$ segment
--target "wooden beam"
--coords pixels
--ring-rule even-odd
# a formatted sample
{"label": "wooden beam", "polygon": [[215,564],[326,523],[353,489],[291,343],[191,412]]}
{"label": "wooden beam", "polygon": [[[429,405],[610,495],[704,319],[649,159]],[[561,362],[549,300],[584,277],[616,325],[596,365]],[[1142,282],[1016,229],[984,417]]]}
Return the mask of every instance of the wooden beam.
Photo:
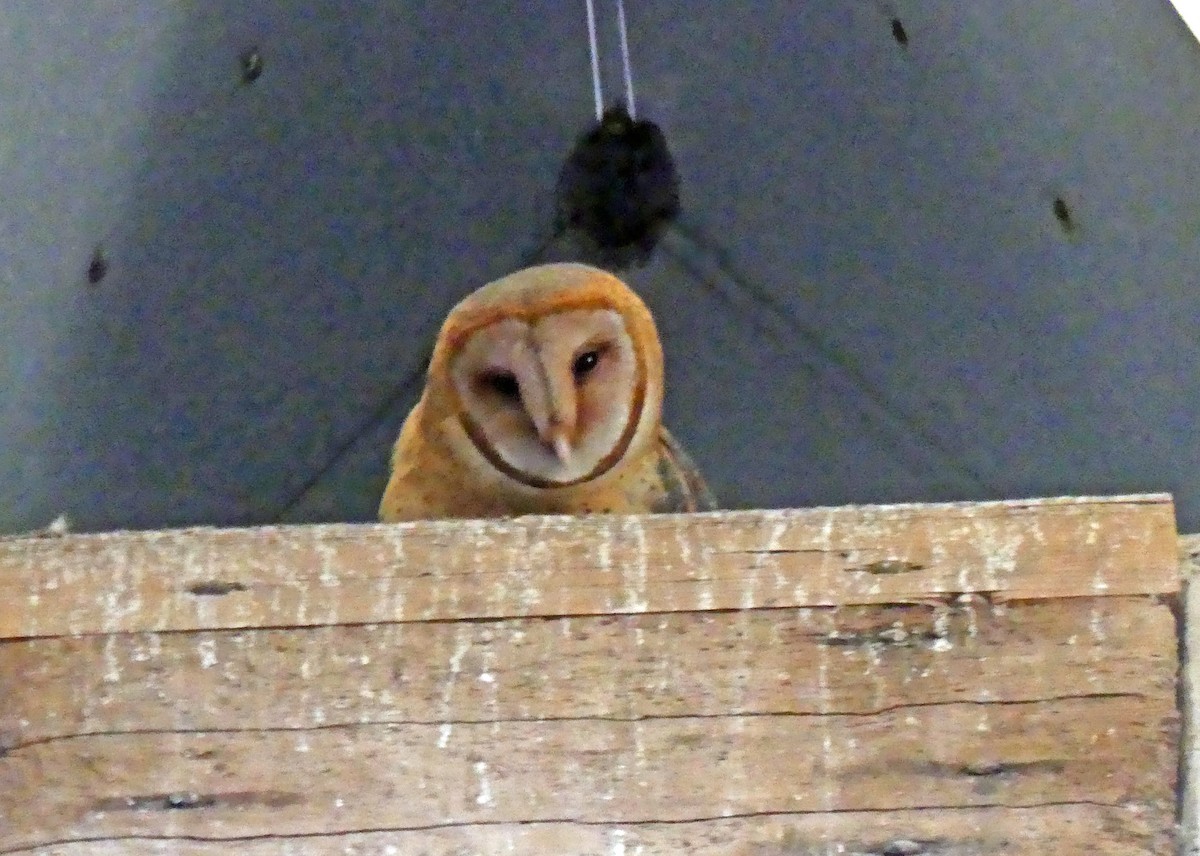
{"label": "wooden beam", "polygon": [[127,533],[0,541],[0,638],[248,627],[280,627],[492,618],[875,604],[942,598],[957,593],[985,593],[997,601],[1121,594],[1174,593],[1179,589],[1173,506],[1168,495],[1135,497],[624,517],[533,517],[512,520]]}
{"label": "wooden beam", "polygon": [[1126,596],[995,605],[974,597],[941,604],[612,616],[290,629],[157,633],[20,640],[0,646],[0,673],[21,678],[0,708],[0,749],[37,742],[90,733],[240,729],[304,729],[371,723],[512,722],[537,718],[622,719],[736,714],[867,715],[892,707],[963,704],[1021,704],[1062,697],[1171,697],[1176,676],[1164,654],[1175,645],[1175,621],[1169,610],[1157,601]]}
{"label": "wooden beam", "polygon": [[866,854],[876,856],[1170,852],[1174,836],[1180,719],[1174,599],[1181,580],[1171,503],[1165,496],[1108,499],[731,513],[655,518],[598,518],[122,534],[0,542],[0,854],[439,854]]}

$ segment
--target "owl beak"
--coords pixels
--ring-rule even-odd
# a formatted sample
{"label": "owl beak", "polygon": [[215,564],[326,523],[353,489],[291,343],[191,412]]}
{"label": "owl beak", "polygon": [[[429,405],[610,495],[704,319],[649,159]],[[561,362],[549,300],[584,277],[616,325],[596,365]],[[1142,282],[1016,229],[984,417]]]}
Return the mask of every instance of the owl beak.
{"label": "owl beak", "polygon": [[571,453],[571,445],[565,433],[556,431],[552,438],[552,447],[557,458],[563,464],[568,464]]}

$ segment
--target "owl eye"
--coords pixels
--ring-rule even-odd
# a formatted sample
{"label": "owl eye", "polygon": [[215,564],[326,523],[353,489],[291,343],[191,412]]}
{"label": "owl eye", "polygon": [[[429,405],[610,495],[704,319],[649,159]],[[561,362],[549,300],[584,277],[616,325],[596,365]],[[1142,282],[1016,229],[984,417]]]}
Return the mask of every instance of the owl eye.
{"label": "owl eye", "polygon": [[590,350],[578,356],[573,365],[573,373],[576,380],[580,381],[594,370],[598,364],[600,356],[600,350]]}
{"label": "owl eye", "polygon": [[511,372],[493,372],[483,375],[482,380],[483,385],[494,392],[505,398],[513,400],[519,399],[520,393],[519,381]]}

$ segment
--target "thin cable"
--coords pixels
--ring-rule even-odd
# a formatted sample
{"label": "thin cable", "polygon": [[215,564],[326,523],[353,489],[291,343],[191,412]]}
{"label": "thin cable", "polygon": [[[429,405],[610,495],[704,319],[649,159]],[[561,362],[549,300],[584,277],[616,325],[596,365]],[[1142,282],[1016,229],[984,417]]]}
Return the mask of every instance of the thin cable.
{"label": "thin cable", "polygon": [[625,13],[623,0],[617,0],[618,22],[623,65],[624,78],[626,93],[626,106],[629,117],[636,120],[636,113],[631,61],[629,48]]}
{"label": "thin cable", "polygon": [[594,95],[596,118],[597,122],[601,121],[603,113],[603,100],[601,86],[596,27],[596,18],[593,0],[585,0],[587,13],[587,19]]}

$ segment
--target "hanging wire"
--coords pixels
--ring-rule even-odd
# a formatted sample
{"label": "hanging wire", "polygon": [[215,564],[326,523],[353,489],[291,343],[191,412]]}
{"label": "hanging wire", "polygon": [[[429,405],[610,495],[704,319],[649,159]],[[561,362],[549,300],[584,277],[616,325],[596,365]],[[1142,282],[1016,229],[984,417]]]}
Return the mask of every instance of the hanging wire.
{"label": "hanging wire", "polygon": [[624,5],[624,0],[618,0],[617,4],[618,20],[623,67],[624,80],[626,93],[626,107],[630,118],[636,119],[636,114],[633,79]]}
{"label": "hanging wire", "polygon": [[597,122],[601,121],[603,112],[603,99],[601,85],[596,28],[596,20],[594,4],[593,0],[585,0],[586,6],[589,41],[595,108]]}
{"label": "hanging wire", "polygon": [[[625,92],[625,107],[630,118],[636,119],[636,110],[633,75],[624,0],[617,0],[617,17]],[[596,118],[598,122],[602,120],[604,108],[600,69],[595,7],[594,0],[585,0]]]}

